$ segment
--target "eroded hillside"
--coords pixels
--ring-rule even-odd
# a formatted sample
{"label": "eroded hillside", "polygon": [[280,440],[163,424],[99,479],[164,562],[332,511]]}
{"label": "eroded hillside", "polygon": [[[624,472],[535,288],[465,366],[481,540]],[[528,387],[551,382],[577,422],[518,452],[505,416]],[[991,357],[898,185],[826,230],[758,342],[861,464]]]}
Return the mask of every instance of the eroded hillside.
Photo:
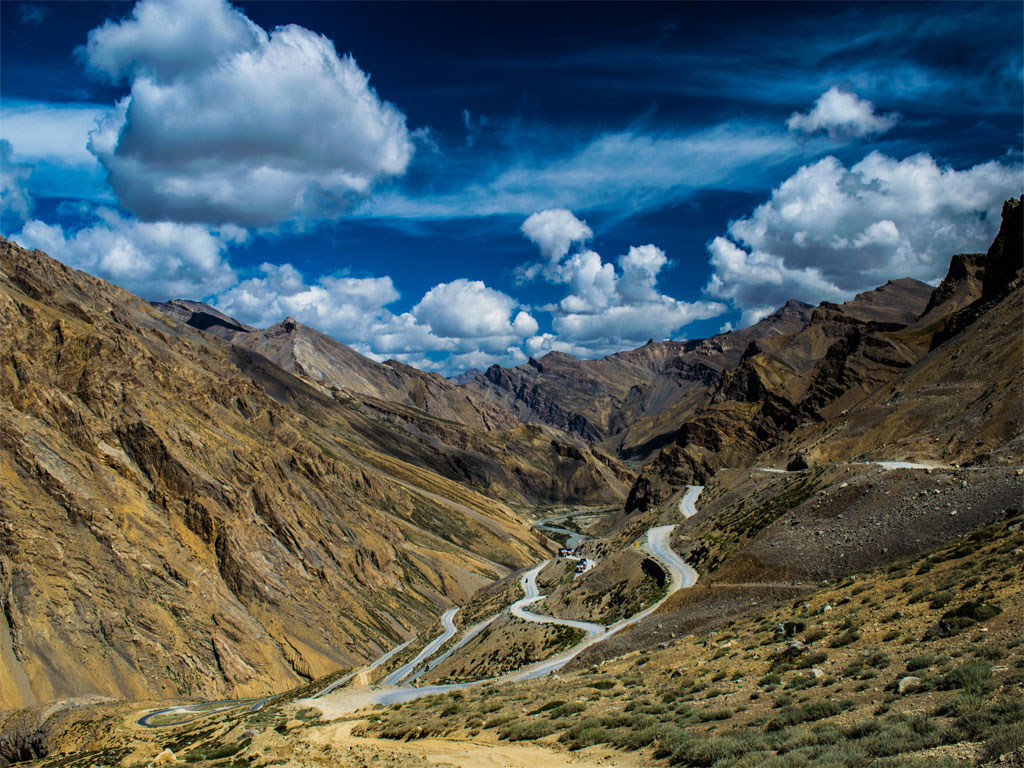
{"label": "eroded hillside", "polygon": [[[502,461],[473,463],[402,427],[399,419],[303,382],[255,353],[184,326],[120,289],[4,241],[0,263],[0,444],[4,493],[0,501],[0,598],[3,604],[3,707],[80,695],[217,697],[285,688],[377,655],[489,581],[542,556],[545,550],[512,509],[451,477],[474,473],[479,487],[500,485]],[[532,459],[535,448],[548,458],[538,493],[545,499],[560,499],[559,476],[585,496],[603,482],[602,470],[580,480],[581,454],[563,458],[549,436],[525,431],[515,437]],[[523,483],[507,494],[521,500]]]}

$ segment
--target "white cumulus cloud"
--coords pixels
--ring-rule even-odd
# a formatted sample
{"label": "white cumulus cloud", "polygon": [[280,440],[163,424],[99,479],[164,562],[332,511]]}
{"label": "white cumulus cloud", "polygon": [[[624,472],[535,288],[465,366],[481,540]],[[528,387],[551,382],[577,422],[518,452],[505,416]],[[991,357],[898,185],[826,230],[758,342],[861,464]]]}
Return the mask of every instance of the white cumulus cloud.
{"label": "white cumulus cloud", "polygon": [[[525,359],[521,347],[524,339],[537,333],[538,322],[526,311],[516,311],[517,301],[479,281],[460,279],[433,286],[409,312],[393,313],[388,307],[400,297],[390,277],[323,276],[310,284],[293,265],[262,264],[259,275],[245,280],[216,297],[216,308],[243,321],[264,328],[288,316],[326,333],[377,360],[392,358],[409,364],[451,372],[498,363],[515,365]],[[445,358],[439,361],[432,359],[440,354]]]}
{"label": "white cumulus cloud", "polygon": [[614,263],[604,261],[600,254],[590,248],[570,253],[573,244],[582,244],[593,236],[590,228],[565,208],[533,213],[523,224],[522,231],[539,248],[548,263],[524,265],[519,274],[528,277],[540,274],[549,282],[566,286],[568,293],[556,304],[545,308],[553,313],[552,327],[556,334],[545,333],[527,339],[526,346],[532,355],[548,351],[562,351],[587,357],[613,352],[643,343],[650,338],[665,339],[688,323],[720,314],[726,308],[720,303],[711,301],[685,302],[660,293],[657,284],[659,275],[670,262],[663,250],[652,244],[632,247]]}
{"label": "white cumulus cloud", "polygon": [[805,301],[844,300],[893,278],[910,277],[933,283],[944,276],[953,253],[985,251],[998,229],[1003,200],[1019,194],[1024,184],[1021,167],[988,162],[963,170],[940,166],[926,153],[899,160],[875,151],[848,169],[833,156],[801,168],[772,192],[771,198],[746,217],[730,223],[726,236],[717,237],[707,246],[713,271],[705,290],[710,297],[728,300],[744,311],[744,323],[757,319],[793,297]]}
{"label": "white cumulus cloud", "polygon": [[394,105],[381,100],[352,56],[339,56],[331,40],[299,26],[287,25],[268,34],[224,1],[140,0],[129,20],[107,23],[91,33],[83,55],[91,68],[114,79],[128,79],[131,92],[92,135],[90,149],[109,172],[109,181],[122,206],[144,219],[270,226],[288,221],[333,218],[343,215],[377,183],[404,173],[413,155],[413,142],[403,115]]}
{"label": "white cumulus cloud", "polygon": [[265,327],[291,316],[312,327],[332,335],[342,334],[350,341],[362,340],[369,333],[374,321],[387,305],[398,299],[399,295],[390,277],[355,278],[343,276],[325,276],[312,285],[307,285],[301,273],[293,265],[264,263],[259,268],[261,276],[247,279],[218,296],[216,303],[218,308],[228,314],[258,327]]}
{"label": "white cumulus cloud", "polygon": [[135,5],[129,18],[118,22],[110,20],[90,31],[83,53],[90,67],[116,82],[141,76],[167,82],[184,73],[207,69],[233,54],[253,50],[267,39],[266,33],[228,3],[208,0],[171,0],[158,2],[143,0]]}
{"label": "white cumulus cloud", "polygon": [[95,211],[98,221],[91,226],[70,234],[58,225],[50,225],[38,220],[29,221],[13,239],[26,248],[39,249],[70,266],[110,281],[149,300],[162,300],[184,296],[202,297],[226,289],[238,279],[225,258],[229,244],[247,239],[245,232],[232,225],[213,231],[203,226],[170,222],[141,222],[123,218],[113,210],[100,208]]}
{"label": "white cumulus cloud", "polygon": [[579,219],[569,210],[562,208],[557,208],[535,212],[526,219],[521,227],[522,233],[540,249],[542,255],[552,263],[556,262],[566,255],[573,243],[582,243],[593,237],[592,229],[585,222]]}
{"label": "white cumulus cloud", "polygon": [[809,134],[824,130],[833,138],[844,136],[861,136],[884,133],[896,125],[898,118],[895,114],[876,114],[874,104],[870,101],[859,97],[856,93],[833,86],[816,100],[813,108],[807,114],[795,112],[787,119],[787,125],[790,130],[799,131]]}
{"label": "white cumulus cloud", "polygon": [[460,278],[451,282],[439,284],[430,289],[412,310],[412,315],[432,330],[438,337],[464,339],[482,339],[493,345],[496,339],[524,337],[536,332],[538,324],[530,315],[522,311],[511,321],[512,313],[517,303],[512,297],[488,287],[481,281],[472,281]]}

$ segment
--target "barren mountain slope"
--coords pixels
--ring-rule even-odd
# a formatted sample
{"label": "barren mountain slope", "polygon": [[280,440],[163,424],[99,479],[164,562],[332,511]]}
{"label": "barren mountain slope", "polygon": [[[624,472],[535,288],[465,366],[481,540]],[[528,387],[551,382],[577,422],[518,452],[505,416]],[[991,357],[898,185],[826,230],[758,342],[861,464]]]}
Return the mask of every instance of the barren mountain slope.
{"label": "barren mountain slope", "polygon": [[[927,337],[935,347],[916,364],[903,371],[841,418],[796,430],[773,453],[774,459],[802,449],[814,463],[856,456],[891,457],[967,465],[1019,465],[1024,449],[1021,424],[1024,419],[1024,336],[1021,332],[1024,313],[1024,290],[1020,271],[1024,265],[1020,237],[1023,205],[1012,199],[1004,208],[1002,231],[987,254],[953,258],[949,273],[922,318],[904,333]],[[943,306],[953,310],[943,317],[937,313]]]}
{"label": "barren mountain slope", "polygon": [[705,339],[682,342],[650,342],[643,347],[590,362],[556,351],[511,370],[493,366],[465,387],[507,407],[524,420],[552,425],[592,443],[608,440],[607,447],[633,459],[647,458],[663,427],[657,415],[685,401],[684,411],[697,407],[723,370],[735,366],[751,339],[766,338],[799,330],[806,322],[812,308],[798,302],[792,302],[750,328]]}
{"label": "barren mountain slope", "polygon": [[250,328],[204,304],[177,300],[155,306],[188,324],[255,351],[344,404],[350,417],[360,419],[356,432],[373,434],[376,445],[384,447],[387,454],[426,468],[512,504],[526,506],[566,503],[606,504],[622,502],[635,478],[632,473],[604,451],[588,448],[556,429],[537,424],[525,424],[505,409],[454,384],[435,373],[424,372],[391,360],[381,365],[333,339],[290,318],[263,331]]}
{"label": "barren mountain slope", "polygon": [[708,406],[680,424],[673,443],[645,466],[626,504],[629,510],[655,505],[674,489],[691,482],[704,482],[720,467],[747,466],[758,455],[805,421],[819,421],[854,405],[927,352],[929,337],[900,335],[924,310],[933,290],[918,281],[906,279],[891,282],[841,305],[826,302],[815,309],[807,326],[794,333],[751,342],[737,366],[722,373]]}
{"label": "barren mountain slope", "polygon": [[436,417],[458,422],[477,429],[505,429],[520,426],[519,420],[510,412],[491,402],[478,397],[448,381],[438,374],[422,371],[392,360],[380,364],[316,330],[289,318],[262,331],[234,335],[232,342],[261,353],[288,371],[328,386],[335,386],[351,392],[416,407]]}
{"label": "barren mountain slope", "polygon": [[430,622],[442,606],[465,599],[485,582],[542,556],[538,540],[506,506],[434,472],[380,451],[388,441],[422,453],[438,451],[370,412],[311,387],[258,355],[184,326],[120,289],[5,241],[0,244],[0,553],[0,642],[2,707],[86,694],[211,697],[280,689],[373,656]]}

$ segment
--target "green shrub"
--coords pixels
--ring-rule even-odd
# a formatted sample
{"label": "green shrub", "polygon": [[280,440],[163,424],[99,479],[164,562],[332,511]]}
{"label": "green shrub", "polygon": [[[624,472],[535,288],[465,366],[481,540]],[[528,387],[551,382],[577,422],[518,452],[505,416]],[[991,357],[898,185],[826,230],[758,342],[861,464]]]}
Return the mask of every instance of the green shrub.
{"label": "green shrub", "polygon": [[939,679],[937,687],[941,690],[961,689],[968,693],[975,693],[979,694],[991,691],[994,686],[992,679],[991,666],[980,662],[972,662],[956,668],[944,675]]}
{"label": "green shrub", "polygon": [[583,702],[567,702],[551,710],[550,715],[551,718],[558,718],[580,713],[585,711],[587,707]]}
{"label": "green shrub", "polygon": [[552,700],[529,712],[526,714],[534,715],[558,708],[566,704],[565,700]]}
{"label": "green shrub", "polygon": [[978,658],[991,661],[999,660],[1006,656],[1006,652],[1002,647],[995,645],[985,645],[975,651],[975,656]]}
{"label": "green shrub", "polygon": [[607,731],[598,718],[587,717],[561,734],[559,741],[567,745],[570,750],[577,750],[600,743],[605,743],[608,738]]}
{"label": "green shrub", "polygon": [[864,664],[877,669],[882,669],[888,666],[890,662],[889,658],[884,652],[876,650],[870,653],[866,659]]}
{"label": "green shrub", "polygon": [[851,628],[841,635],[833,639],[830,645],[834,648],[839,648],[851,644],[860,639],[861,635],[859,631],[856,629]]}
{"label": "green shrub", "polygon": [[952,631],[959,631],[979,622],[988,620],[1001,613],[1002,609],[998,606],[988,602],[977,602],[969,601],[956,608],[943,614],[942,619]]}
{"label": "green shrub", "polygon": [[937,657],[932,654],[923,654],[909,658],[906,663],[906,669],[908,672],[912,672],[929,667],[935,663]]}
{"label": "green shrub", "polygon": [[535,740],[551,734],[556,730],[551,723],[545,720],[515,720],[499,730],[499,738],[510,741]]}
{"label": "green shrub", "polygon": [[1024,731],[1019,722],[1015,723],[1003,723],[993,728],[984,746],[984,756],[986,760],[994,762],[1007,755],[1018,764],[1024,763]]}
{"label": "green shrub", "polygon": [[786,707],[775,717],[769,720],[766,727],[768,731],[777,731],[792,725],[796,725],[800,723],[819,720],[836,715],[853,706],[853,702],[848,699],[838,701],[828,701],[824,700],[812,701],[800,707]]}
{"label": "green shrub", "polygon": [[798,659],[794,666],[798,669],[805,669],[813,667],[825,662],[828,658],[827,654],[823,652],[813,652],[804,655]]}
{"label": "green shrub", "polygon": [[705,709],[698,712],[697,718],[699,722],[704,722],[719,721],[729,719],[733,714],[731,710],[722,708],[716,709]]}
{"label": "green shrub", "polygon": [[825,637],[826,633],[824,629],[820,627],[815,627],[805,633],[804,642],[809,644],[817,641]]}

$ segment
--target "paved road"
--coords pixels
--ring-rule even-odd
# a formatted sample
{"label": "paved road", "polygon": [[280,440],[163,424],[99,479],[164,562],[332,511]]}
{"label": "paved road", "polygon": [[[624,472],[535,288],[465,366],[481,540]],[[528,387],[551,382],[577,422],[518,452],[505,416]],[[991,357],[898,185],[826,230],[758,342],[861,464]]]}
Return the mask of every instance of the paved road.
{"label": "paved road", "polygon": [[650,529],[647,533],[647,543],[645,549],[669,568],[670,579],[669,594],[681,588],[687,588],[693,586],[698,578],[697,572],[680,557],[670,546],[670,536],[676,525],[666,525]]}
{"label": "paved road", "polygon": [[867,463],[881,466],[887,470],[898,469],[930,469],[937,468],[937,465],[899,461],[875,461]]}
{"label": "paved road", "polygon": [[[233,699],[172,707],[149,712],[141,717],[136,721],[138,725],[150,728],[157,728],[181,725],[248,704],[252,699]],[[166,714],[176,713],[187,714],[191,712],[198,712],[194,717],[167,724],[151,724],[151,719]],[[248,711],[253,712],[259,710],[270,698],[263,698],[250,705]]]}
{"label": "paved road", "polygon": [[[899,469],[917,469],[922,470],[943,468],[941,465],[900,461],[870,461],[866,462],[854,462],[855,464],[872,465],[878,465],[888,470]],[[752,467],[753,470],[783,474],[796,474],[805,470],[794,471],[763,467]],[[835,464],[835,466],[840,466],[843,464]]]}
{"label": "paved road", "polygon": [[[580,643],[550,658],[500,676],[464,683],[437,685],[391,687],[390,680],[400,672],[402,678],[416,665],[435,652],[455,631],[452,619],[456,610],[450,610],[443,616],[445,631],[433,641],[412,661],[383,680],[390,687],[370,690],[370,695],[360,699],[353,709],[372,703],[385,705],[409,701],[429,695],[467,688],[493,680],[511,682],[538,678],[558,670],[589,647],[644,619],[659,608],[675,591],[695,585],[698,577],[697,572],[670,548],[670,537],[675,524],[652,528],[647,531],[644,548],[667,568],[670,578],[667,591],[661,599],[633,616],[606,627],[593,623],[557,618],[531,612],[524,609],[542,598],[536,585],[536,576],[550,560],[544,561],[528,571],[521,579],[525,596],[510,607],[509,611],[523,620],[582,628],[588,634]],[[359,674],[379,666],[408,645],[408,641],[388,652],[364,669],[341,678],[309,698],[314,699],[327,694]],[[685,507],[680,501],[680,511],[688,517],[696,513],[695,503],[703,487],[691,486],[684,497]],[[499,617],[500,613],[470,628],[457,647],[468,643],[470,631],[477,635],[487,624]],[[187,709],[182,706],[149,713],[138,720],[139,725],[148,725],[148,720],[160,714]],[[222,703],[236,707],[242,701],[230,700]],[[269,699],[263,699],[252,706],[259,709]],[[433,663],[438,664],[452,652],[454,648]]]}
{"label": "paved road", "polygon": [[536,584],[536,578],[540,571],[552,561],[548,560],[541,563],[529,571],[520,579],[524,592],[524,597],[512,605],[509,610],[512,615],[524,620],[537,623],[549,623],[567,626],[583,630],[589,636],[594,636],[605,633],[606,629],[604,625],[588,622],[566,619],[561,619],[524,610],[528,606],[546,597],[540,594]]}
{"label": "paved road", "polygon": [[704,486],[689,485],[684,495],[680,500],[678,506],[678,510],[687,518],[691,517],[697,514],[695,503],[697,499],[703,490]]}
{"label": "paved road", "polygon": [[414,682],[425,674],[438,666],[446,660],[455,652],[460,649],[473,639],[488,626],[496,620],[502,613],[498,613],[477,623],[466,629],[460,640],[451,648],[433,660],[414,676],[408,679],[410,683]]}
{"label": "paved road", "polygon": [[361,673],[367,672],[380,666],[389,660],[396,654],[408,647],[412,643],[413,638],[395,647],[376,659],[375,661],[363,668],[358,669],[340,678],[309,698],[316,698],[322,696],[347,683]]}
{"label": "paved road", "polygon": [[[553,657],[499,677],[501,681],[518,681],[538,678],[558,670],[589,647],[644,619],[659,608],[669,596],[680,589],[692,586],[697,582],[698,573],[671,549],[669,542],[670,536],[676,526],[674,524],[648,529],[644,548],[667,567],[670,577],[668,588],[664,596],[654,604],[634,615],[607,627],[601,627],[602,632],[589,635],[577,645]],[[554,623],[566,623],[565,620],[543,617]],[[590,625],[598,628],[602,625]]]}
{"label": "paved road", "polygon": [[424,647],[411,661],[395,670],[384,678],[382,683],[386,685],[396,685],[406,678],[421,662],[431,656],[449,639],[457,632],[453,619],[459,608],[453,608],[446,611],[441,618],[444,629],[442,633]]}

